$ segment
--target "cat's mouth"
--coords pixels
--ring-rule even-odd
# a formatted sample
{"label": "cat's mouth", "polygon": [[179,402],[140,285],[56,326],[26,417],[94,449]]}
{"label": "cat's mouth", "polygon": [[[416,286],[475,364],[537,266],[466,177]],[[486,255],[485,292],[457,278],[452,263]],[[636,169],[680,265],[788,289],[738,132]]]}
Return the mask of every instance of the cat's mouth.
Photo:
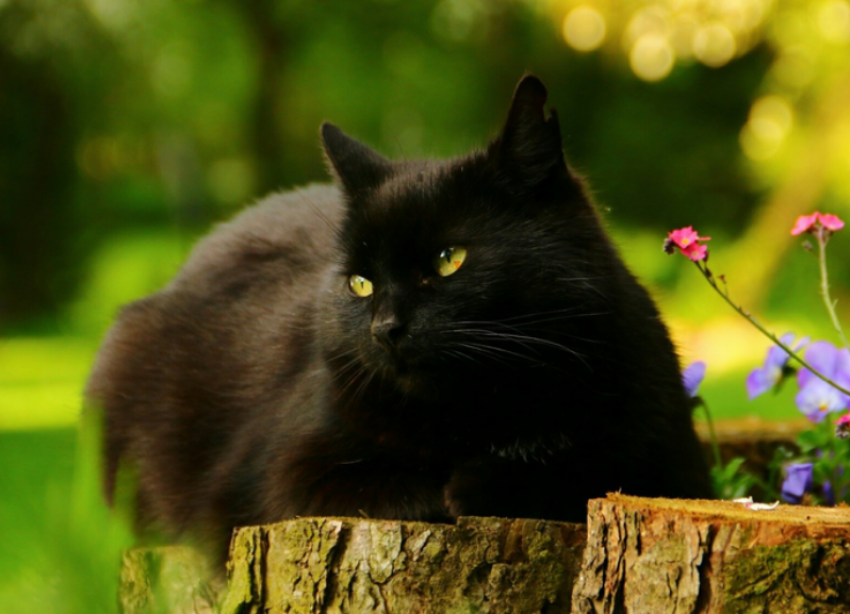
{"label": "cat's mouth", "polygon": [[381,370],[384,378],[393,382],[406,393],[411,393],[426,387],[433,374],[426,361],[419,357],[412,357],[397,353],[390,354],[384,353]]}

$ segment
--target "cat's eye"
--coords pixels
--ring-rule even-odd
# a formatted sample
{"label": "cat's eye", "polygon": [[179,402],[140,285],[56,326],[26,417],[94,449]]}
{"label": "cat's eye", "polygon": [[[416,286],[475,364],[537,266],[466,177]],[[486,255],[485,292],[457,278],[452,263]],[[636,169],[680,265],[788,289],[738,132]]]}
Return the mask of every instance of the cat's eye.
{"label": "cat's eye", "polygon": [[371,281],[359,275],[352,275],[349,279],[349,286],[351,290],[356,296],[365,298],[371,296],[373,293],[373,285]]}
{"label": "cat's eye", "polygon": [[467,249],[456,246],[447,248],[441,251],[439,255],[434,259],[433,264],[436,271],[441,277],[446,277],[455,273],[461,266],[465,260],[467,255]]}

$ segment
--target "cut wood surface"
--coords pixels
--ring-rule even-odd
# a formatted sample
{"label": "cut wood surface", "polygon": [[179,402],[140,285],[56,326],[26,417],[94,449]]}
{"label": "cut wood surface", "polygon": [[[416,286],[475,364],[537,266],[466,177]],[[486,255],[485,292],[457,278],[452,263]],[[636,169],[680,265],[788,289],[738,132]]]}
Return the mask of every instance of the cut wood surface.
{"label": "cut wood surface", "polygon": [[573,594],[573,613],[748,612],[794,613],[850,611],[850,508],[822,508],[781,505],[775,510],[753,511],[740,504],[720,501],[686,501],[609,495],[607,499],[592,500],[589,506],[588,542],[580,575]]}

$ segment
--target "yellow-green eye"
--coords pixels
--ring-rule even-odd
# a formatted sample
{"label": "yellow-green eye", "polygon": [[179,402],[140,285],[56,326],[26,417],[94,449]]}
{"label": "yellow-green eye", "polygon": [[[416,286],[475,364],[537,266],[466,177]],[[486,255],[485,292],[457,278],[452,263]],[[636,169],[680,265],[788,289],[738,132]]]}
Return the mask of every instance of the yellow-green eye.
{"label": "yellow-green eye", "polygon": [[373,285],[371,281],[359,275],[352,275],[349,279],[349,287],[354,294],[359,297],[367,297],[373,295]]}
{"label": "yellow-green eye", "polygon": [[441,277],[446,277],[455,273],[462,266],[467,254],[467,250],[462,247],[450,247],[443,250],[433,261],[434,268]]}

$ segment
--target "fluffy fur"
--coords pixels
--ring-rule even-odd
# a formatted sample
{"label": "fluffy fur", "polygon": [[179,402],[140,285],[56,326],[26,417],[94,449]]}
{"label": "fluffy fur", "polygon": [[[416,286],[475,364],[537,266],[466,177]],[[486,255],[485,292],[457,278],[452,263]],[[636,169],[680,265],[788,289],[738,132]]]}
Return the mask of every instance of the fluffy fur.
{"label": "fluffy fur", "polygon": [[[165,289],[124,309],[100,351],[87,396],[105,412],[106,493],[112,497],[119,460],[136,470],[139,521],[178,534],[190,531],[223,548],[233,526],[274,521],[298,515],[366,515],[379,518],[445,520],[461,515],[491,515],[584,521],[587,499],[613,491],[649,496],[710,497],[711,490],[672,345],[654,303],[617,256],[580,181],[564,164],[557,115],[545,116],[546,89],[529,75],[517,87],[503,131],[486,149],[457,159],[391,162],[329,124],[322,125],[322,140],[338,187],[316,186],[268,197],[201,241],[180,273]],[[453,276],[439,277],[432,258],[451,245],[467,248],[467,259]],[[353,273],[373,281],[373,296],[354,297],[347,284]]]}

